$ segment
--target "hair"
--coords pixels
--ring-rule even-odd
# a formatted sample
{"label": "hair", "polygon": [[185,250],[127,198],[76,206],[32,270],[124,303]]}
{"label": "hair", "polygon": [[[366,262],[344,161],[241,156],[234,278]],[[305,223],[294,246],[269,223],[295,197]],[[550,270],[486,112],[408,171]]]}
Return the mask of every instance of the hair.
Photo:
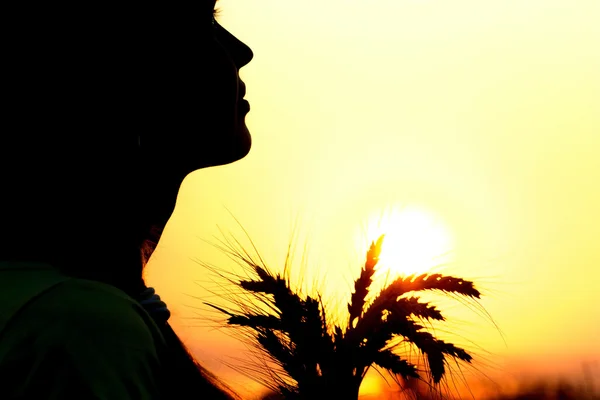
{"label": "hair", "polygon": [[[156,320],[166,342],[168,347],[171,351],[169,363],[170,369],[166,372],[168,373],[167,380],[169,387],[170,397],[179,398],[189,397],[189,393],[193,393],[199,391],[205,399],[226,399],[231,400],[238,397],[231,389],[201,365],[193,356],[168,323],[167,321]],[[163,228],[153,225],[149,235],[142,245],[141,254],[142,262],[145,267],[157,244]]]}

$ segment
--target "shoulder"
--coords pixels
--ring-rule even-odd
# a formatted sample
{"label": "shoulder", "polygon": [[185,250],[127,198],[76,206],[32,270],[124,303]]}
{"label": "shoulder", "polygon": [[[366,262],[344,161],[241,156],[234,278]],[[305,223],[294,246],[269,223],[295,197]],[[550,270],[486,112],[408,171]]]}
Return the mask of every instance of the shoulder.
{"label": "shoulder", "polygon": [[[60,394],[55,398],[91,398],[108,399],[157,398],[162,374],[161,352],[165,351],[164,340],[158,327],[146,312],[134,299],[115,287],[94,281],[68,278],[32,298],[12,316],[1,332],[0,351],[0,373],[7,378],[8,386],[1,388],[0,392],[31,393],[44,391],[44,396],[31,396],[25,398],[45,398],[50,391]],[[65,395],[74,391],[82,395],[71,397]]]}
{"label": "shoulder", "polygon": [[93,281],[80,279],[69,279],[46,293],[30,306],[28,312],[39,315],[44,313],[54,320],[48,322],[50,326],[54,326],[61,330],[71,330],[79,335],[85,335],[91,337],[100,337],[103,341],[118,342],[123,345],[141,348],[147,348],[157,344],[162,338],[155,323],[139,303],[120,290],[109,285]]}

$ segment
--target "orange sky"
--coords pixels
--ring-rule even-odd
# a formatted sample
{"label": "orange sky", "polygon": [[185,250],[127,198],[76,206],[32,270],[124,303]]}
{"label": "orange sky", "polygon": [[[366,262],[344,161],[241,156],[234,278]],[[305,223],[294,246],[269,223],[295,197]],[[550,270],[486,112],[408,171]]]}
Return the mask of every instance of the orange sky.
{"label": "orange sky", "polygon": [[[229,268],[231,264],[209,242],[219,235],[219,227],[243,237],[229,211],[245,226],[272,268],[280,267],[295,223],[299,226],[298,243],[308,245],[309,262],[304,275],[325,282],[322,288],[329,298],[342,303],[363,261],[363,249],[379,230],[393,230],[395,239],[388,243],[388,267],[392,273],[411,272],[434,266],[434,270],[474,279],[485,293],[482,302],[503,332],[502,337],[489,321],[457,306],[449,310],[465,322],[452,328],[489,350],[494,373],[512,374],[520,368],[547,373],[577,371],[583,360],[600,360],[600,312],[600,143],[600,2],[553,0],[454,1],[434,0],[343,0],[290,2],[220,0],[221,23],[251,47],[256,57],[241,73],[252,109],[247,119],[255,144],[249,157],[235,164],[196,172],[184,181],[175,213],[148,270],[148,278],[174,310],[173,322],[200,358],[218,374],[237,384],[241,378],[221,362],[239,354],[240,344],[195,318],[202,301],[210,300],[208,274],[194,259]],[[436,256],[445,249],[450,251],[443,259]]]}

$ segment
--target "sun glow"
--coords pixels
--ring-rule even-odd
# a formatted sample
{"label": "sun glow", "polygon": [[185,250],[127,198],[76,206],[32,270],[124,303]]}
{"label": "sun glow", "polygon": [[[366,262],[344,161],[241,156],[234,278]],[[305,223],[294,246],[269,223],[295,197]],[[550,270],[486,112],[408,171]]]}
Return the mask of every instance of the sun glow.
{"label": "sun glow", "polygon": [[454,246],[452,235],[446,226],[431,212],[425,209],[417,207],[395,208],[370,218],[367,228],[367,235],[369,242],[376,239],[381,235],[385,235],[379,261],[379,270],[386,270],[393,274],[414,274],[423,273],[450,261],[450,256]]}

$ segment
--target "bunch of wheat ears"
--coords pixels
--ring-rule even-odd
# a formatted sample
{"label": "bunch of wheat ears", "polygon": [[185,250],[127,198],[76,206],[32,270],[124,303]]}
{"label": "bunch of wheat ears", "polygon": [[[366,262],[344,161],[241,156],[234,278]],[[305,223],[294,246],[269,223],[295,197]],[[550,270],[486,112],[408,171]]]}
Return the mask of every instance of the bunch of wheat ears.
{"label": "bunch of wheat ears", "polygon": [[[319,296],[302,296],[292,289],[289,280],[283,274],[274,274],[247,253],[238,251],[234,254],[252,274],[246,279],[239,278],[232,281],[244,294],[235,301],[236,307],[228,308],[206,303],[225,315],[227,326],[241,330],[268,362],[261,368],[254,369],[254,377],[286,399],[315,399],[320,398],[357,399],[361,383],[368,370],[373,367],[387,371],[390,375],[406,380],[421,379],[434,387],[448,374],[448,360],[471,363],[473,357],[465,350],[435,337],[428,328],[428,321],[444,321],[445,317],[435,306],[411,294],[423,291],[436,291],[456,297],[479,299],[480,293],[471,281],[439,274],[400,276],[380,291],[371,301],[367,301],[379,258],[384,236],[370,244],[359,278],[354,281],[354,291],[347,307],[349,316],[343,327],[330,322],[324,305]],[[420,368],[407,357],[400,356],[396,350],[398,346],[407,344],[418,351],[424,361],[425,368]]]}

